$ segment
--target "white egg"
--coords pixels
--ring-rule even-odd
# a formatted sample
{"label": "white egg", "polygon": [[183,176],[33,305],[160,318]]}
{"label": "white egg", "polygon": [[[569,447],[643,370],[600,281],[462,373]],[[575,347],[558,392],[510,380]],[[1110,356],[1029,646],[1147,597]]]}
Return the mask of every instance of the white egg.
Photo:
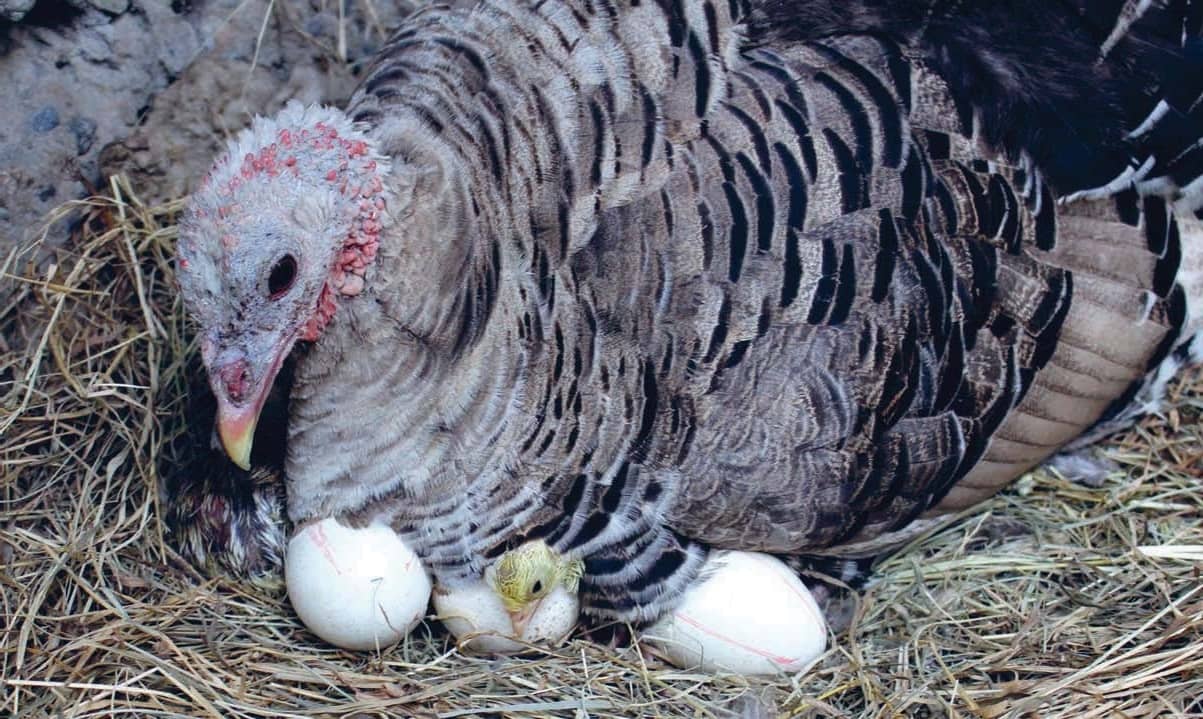
{"label": "white egg", "polygon": [[703,579],[689,589],[677,609],[644,632],[643,639],[655,645],[673,664],[685,668],[699,668],[706,671],[728,671],[744,675],[792,673],[805,669],[826,650],[827,624],[814,598],[799,577],[778,559],[761,553],[741,552],[724,552],[713,555],[703,570]]}
{"label": "white egg", "polygon": [[526,644],[557,643],[565,638],[576,624],[579,614],[579,599],[559,584],[543,599],[527,623],[520,638],[526,643],[515,641],[515,630],[500,598],[484,580],[467,584],[437,588],[432,596],[437,617],[468,651],[491,654],[514,654],[528,649]]}
{"label": "white egg", "polygon": [[533,643],[541,643],[556,644],[567,638],[577,623],[579,616],[579,597],[574,593],[570,592],[558,583],[542,601],[527,623],[522,635],[523,640]]}
{"label": "white egg", "polygon": [[433,594],[433,603],[436,616],[461,643],[462,648],[471,652],[498,654],[514,653],[523,650],[523,645],[509,638],[513,633],[512,622],[500,599],[489,585],[482,580],[471,583],[449,587],[438,587]]}
{"label": "white egg", "polygon": [[420,559],[388,526],[375,525],[355,530],[331,518],[303,527],[290,541],[286,552],[285,573],[288,596],[299,617],[312,632],[329,643],[345,649],[364,650],[388,646],[406,636],[424,615],[429,601],[432,586]]}

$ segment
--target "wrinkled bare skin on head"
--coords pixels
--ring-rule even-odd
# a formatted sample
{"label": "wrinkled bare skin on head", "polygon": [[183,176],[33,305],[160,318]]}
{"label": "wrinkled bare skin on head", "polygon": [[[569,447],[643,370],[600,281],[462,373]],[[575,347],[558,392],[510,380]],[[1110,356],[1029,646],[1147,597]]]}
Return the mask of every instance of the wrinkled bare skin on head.
{"label": "wrinkled bare skin on head", "polygon": [[264,398],[284,358],[297,340],[315,341],[337,310],[337,298],[362,293],[366,271],[376,257],[389,196],[383,185],[390,165],[373,151],[368,139],[337,111],[292,103],[273,120],[260,119],[232,141],[191,199],[180,226],[179,278],[186,305],[200,327],[202,355],[219,403],[218,429],[234,461],[246,465],[255,424]]}

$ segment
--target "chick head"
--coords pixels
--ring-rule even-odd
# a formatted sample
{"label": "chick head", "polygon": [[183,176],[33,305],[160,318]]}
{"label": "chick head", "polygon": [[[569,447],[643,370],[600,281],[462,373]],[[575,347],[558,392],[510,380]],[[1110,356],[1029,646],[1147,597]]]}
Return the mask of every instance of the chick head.
{"label": "chick head", "polygon": [[571,593],[576,593],[584,567],[582,560],[567,558],[541,540],[533,540],[503,554],[488,573],[488,581],[501,600],[507,611],[513,614],[529,615],[533,608],[560,583]]}

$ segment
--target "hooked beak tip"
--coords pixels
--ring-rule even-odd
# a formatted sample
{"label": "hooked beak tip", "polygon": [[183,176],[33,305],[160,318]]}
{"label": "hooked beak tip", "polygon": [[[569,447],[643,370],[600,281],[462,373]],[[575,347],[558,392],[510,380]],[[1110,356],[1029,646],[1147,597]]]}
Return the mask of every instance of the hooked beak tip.
{"label": "hooked beak tip", "polygon": [[231,460],[238,466],[244,470],[250,470],[250,459],[255,427],[257,420],[257,412],[251,412],[232,414],[219,410],[217,424],[220,438],[224,449]]}
{"label": "hooked beak tip", "polygon": [[232,462],[244,470],[250,470],[252,446],[258,420],[278,372],[295,339],[289,335],[275,344],[261,357],[270,358],[268,363],[252,363],[245,353],[229,351],[214,358],[216,347],[203,348],[211,387],[217,400],[217,432],[224,450]]}

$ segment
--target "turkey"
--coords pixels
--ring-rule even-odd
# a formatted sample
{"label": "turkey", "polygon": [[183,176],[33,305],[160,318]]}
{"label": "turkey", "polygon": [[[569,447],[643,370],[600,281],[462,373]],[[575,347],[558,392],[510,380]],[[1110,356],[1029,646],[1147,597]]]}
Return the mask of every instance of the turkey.
{"label": "turkey", "polygon": [[1203,6],[1196,0],[1012,0],[1008,2],[689,0],[484,0],[470,10],[432,6],[414,13],[382,49],[344,110],[293,104],[236,136],[194,193],[180,223],[178,275],[217,404],[217,434],[232,460],[246,467],[263,403],[285,358],[295,363],[287,418],[286,515],[296,524],[334,516],[357,526],[387,521],[446,586],[474,580],[506,549],[537,539],[584,565],[579,596],[588,619],[651,622],[672,608],[714,549],[758,551],[846,575],[1002,487],[1071,442],[1107,432],[1153,406],[1178,366],[1203,357]]}

